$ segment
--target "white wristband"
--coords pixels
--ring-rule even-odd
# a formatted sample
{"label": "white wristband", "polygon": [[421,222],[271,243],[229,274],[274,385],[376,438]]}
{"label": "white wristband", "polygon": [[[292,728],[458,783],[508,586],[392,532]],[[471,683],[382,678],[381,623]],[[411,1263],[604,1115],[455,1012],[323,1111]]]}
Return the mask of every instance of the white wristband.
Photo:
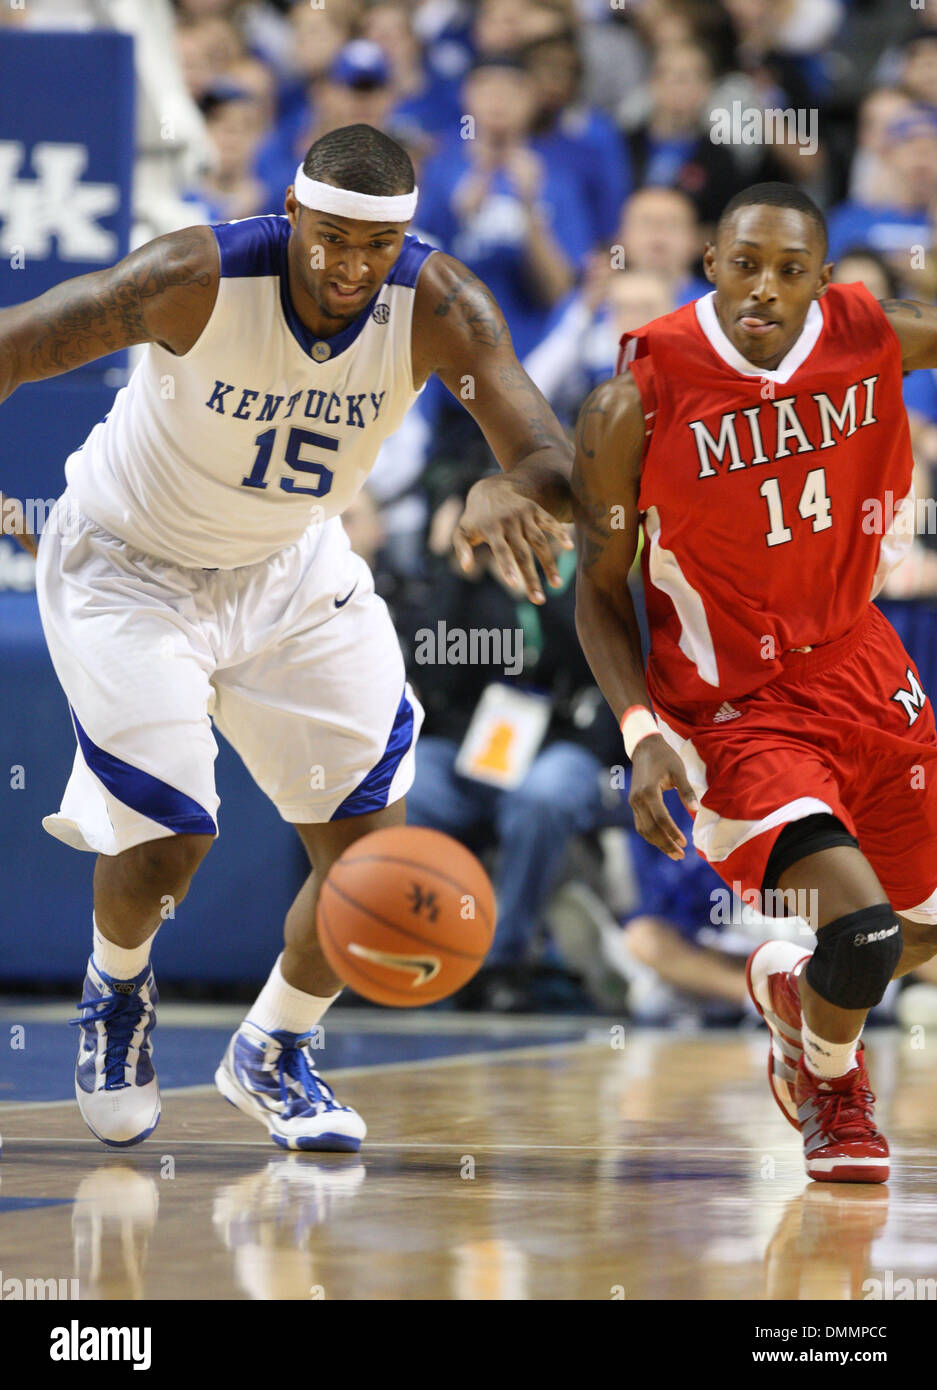
{"label": "white wristband", "polygon": [[652,712],[643,706],[632,706],[623,716],[621,727],[626,753],[629,759],[633,759],[633,754],[637,745],[643,738],[660,732]]}

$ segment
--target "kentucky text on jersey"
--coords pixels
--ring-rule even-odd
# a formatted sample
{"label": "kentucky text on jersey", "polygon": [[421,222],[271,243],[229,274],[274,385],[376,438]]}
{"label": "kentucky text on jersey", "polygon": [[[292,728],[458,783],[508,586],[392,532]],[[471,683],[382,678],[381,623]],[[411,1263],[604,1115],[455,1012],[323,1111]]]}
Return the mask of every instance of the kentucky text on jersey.
{"label": "kentucky text on jersey", "polygon": [[[342,395],[317,389],[297,390],[288,396],[271,394],[216,380],[206,405],[220,414],[229,414],[233,419],[266,421],[291,419],[295,409],[297,418],[317,420],[321,418],[324,423],[362,429],[377,420],[385,393],[363,392]],[[225,410],[225,401],[230,395],[229,408]],[[264,400],[260,406],[255,405],[262,395]],[[300,410],[299,403],[304,395],[305,400]]]}
{"label": "kentucky text on jersey", "polygon": [[[728,453],[728,471],[761,465],[791,456],[831,448],[860,428],[878,423],[874,410],[874,388],[879,376],[875,375],[850,385],[838,408],[825,392],[813,393],[810,404],[801,401],[799,415],[797,397],[793,395],[774,400],[766,405],[723,414],[712,432],[701,419],[687,422],[695,438],[700,464],[699,478],[718,476],[713,463],[723,464]],[[857,395],[860,385],[865,389],[857,411]],[[765,452],[767,442],[774,440],[771,454]]]}

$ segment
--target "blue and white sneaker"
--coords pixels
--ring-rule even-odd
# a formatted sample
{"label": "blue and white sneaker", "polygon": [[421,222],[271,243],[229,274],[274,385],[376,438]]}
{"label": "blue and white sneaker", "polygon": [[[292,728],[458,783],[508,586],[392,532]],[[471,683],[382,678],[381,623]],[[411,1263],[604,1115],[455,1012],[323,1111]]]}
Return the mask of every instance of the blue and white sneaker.
{"label": "blue and white sneaker", "polygon": [[75,1077],[76,1096],[81,1115],[92,1134],[111,1147],[129,1147],[142,1141],[153,1132],[160,1118],[159,1088],[152,1061],[151,1034],[156,1022],[155,1007],[159,997],[150,964],[132,980],[120,981],[101,973],[89,958],[79,1015],[70,1022],[81,1031]]}
{"label": "blue and white sneaker", "polygon": [[357,1152],[367,1131],[365,1123],[355,1110],[338,1103],[330,1086],[319,1075],[309,1043],[311,1035],[279,1031],[269,1034],[246,1019],[232,1038],[225,1055],[215,1074],[215,1083],[225,1100],[265,1125],[273,1141],[282,1149]]}

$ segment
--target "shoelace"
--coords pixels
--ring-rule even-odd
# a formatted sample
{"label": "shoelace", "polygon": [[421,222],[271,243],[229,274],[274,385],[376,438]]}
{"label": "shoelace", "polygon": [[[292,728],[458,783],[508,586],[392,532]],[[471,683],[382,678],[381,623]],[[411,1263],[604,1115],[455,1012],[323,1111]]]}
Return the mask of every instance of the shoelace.
{"label": "shoelace", "polygon": [[[137,1028],[141,1011],[146,1007],[138,995],[126,996],[112,994],[100,999],[85,1001],[77,1005],[80,1017],[69,1020],[70,1025],[92,1030],[97,1022],[108,1023],[104,1073],[105,1077],[104,1090],[122,1089],[130,1084],[124,1079],[124,1070],[132,1037]],[[87,1035],[91,1039],[91,1031]]]}
{"label": "shoelace", "polygon": [[856,1140],[871,1138],[877,1134],[870,1112],[876,1098],[873,1092],[860,1076],[853,1088],[844,1092],[816,1092],[821,1127],[825,1133],[835,1134],[837,1139]]}
{"label": "shoelace", "polygon": [[298,1036],[292,1047],[282,1049],[277,1060],[277,1075],[282,1101],[287,1107],[295,1101],[296,1095],[289,1087],[287,1078],[298,1081],[306,1097],[314,1103],[317,1111],[322,1108],[330,1108],[335,1102],[334,1092],[309,1062],[304,1048],[312,1034]]}

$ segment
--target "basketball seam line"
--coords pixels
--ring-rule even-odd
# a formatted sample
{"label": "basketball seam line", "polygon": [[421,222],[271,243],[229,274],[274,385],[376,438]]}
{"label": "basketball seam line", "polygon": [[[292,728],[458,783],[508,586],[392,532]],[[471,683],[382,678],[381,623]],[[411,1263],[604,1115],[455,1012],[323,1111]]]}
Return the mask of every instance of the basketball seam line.
{"label": "basketball seam line", "polygon": [[377,912],[354,899],[346,891],[327,881],[323,886],[323,895],[328,888],[358,910],[371,916],[384,926],[409,937],[423,946],[438,950],[473,961],[483,959],[487,949],[481,956],[427,939],[408,929],[383,917]]}
{"label": "basketball seam line", "polygon": [[[412,861],[396,856],[378,855],[355,856],[354,863],[381,862],[405,865],[410,868],[430,872],[459,890],[465,895],[465,885],[433,866],[428,865],[419,861]],[[480,912],[486,923],[493,932],[493,928],[488,915],[483,909],[479,908]],[[470,897],[477,902],[477,895],[469,893]]]}

